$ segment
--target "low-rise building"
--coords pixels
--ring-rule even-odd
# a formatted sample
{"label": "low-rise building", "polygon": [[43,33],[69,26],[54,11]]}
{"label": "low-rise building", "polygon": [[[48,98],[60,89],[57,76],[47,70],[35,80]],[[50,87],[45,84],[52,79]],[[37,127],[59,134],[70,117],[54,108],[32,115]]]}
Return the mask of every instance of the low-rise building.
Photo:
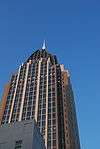
{"label": "low-rise building", "polygon": [[6,124],[0,127],[0,149],[45,149],[44,141],[43,140],[42,136],[39,131],[38,127],[37,127],[35,122],[32,120],[25,120],[27,121],[16,122],[12,124],[10,123],[11,124]]}

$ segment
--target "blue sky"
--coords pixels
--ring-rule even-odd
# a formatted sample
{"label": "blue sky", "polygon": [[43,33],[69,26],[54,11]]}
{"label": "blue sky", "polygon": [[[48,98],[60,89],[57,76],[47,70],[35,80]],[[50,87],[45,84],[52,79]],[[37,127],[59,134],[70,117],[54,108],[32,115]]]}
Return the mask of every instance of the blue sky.
{"label": "blue sky", "polygon": [[82,149],[97,149],[100,147],[99,143],[100,137],[100,83],[100,1],[92,0],[86,0],[82,1],[76,0],[61,0],[49,0],[51,1],[43,0],[39,1],[31,0],[6,0],[0,2],[0,98],[3,91],[4,86],[9,79],[11,75],[18,67],[21,63],[25,61],[28,56],[32,54],[33,51],[41,47],[44,39],[47,41],[48,50],[52,53],[56,54],[59,60],[59,62],[65,64],[66,69],[69,69],[73,86],[77,111],[77,115],[79,127],[81,146]]}

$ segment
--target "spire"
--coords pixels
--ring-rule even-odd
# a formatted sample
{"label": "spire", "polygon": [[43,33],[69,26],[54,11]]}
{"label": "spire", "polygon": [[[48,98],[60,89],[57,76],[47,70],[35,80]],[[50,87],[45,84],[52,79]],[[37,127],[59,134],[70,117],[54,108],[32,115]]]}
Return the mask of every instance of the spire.
{"label": "spire", "polygon": [[44,40],[42,48],[44,51],[46,48],[46,44],[45,40]]}

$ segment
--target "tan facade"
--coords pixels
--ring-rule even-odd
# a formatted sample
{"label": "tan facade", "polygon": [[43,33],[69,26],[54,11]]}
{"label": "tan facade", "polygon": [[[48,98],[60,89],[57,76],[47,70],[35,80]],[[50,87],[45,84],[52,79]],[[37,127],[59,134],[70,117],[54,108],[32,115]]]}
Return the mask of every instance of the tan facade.
{"label": "tan facade", "polygon": [[6,104],[8,94],[10,86],[10,83],[9,83],[5,86],[4,90],[1,103],[0,106],[0,125],[1,123],[4,112]]}

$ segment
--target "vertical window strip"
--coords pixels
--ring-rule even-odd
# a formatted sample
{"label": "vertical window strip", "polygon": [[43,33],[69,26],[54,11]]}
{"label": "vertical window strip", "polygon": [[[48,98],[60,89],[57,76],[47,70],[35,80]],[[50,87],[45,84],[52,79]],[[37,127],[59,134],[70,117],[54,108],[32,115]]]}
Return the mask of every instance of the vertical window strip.
{"label": "vertical window strip", "polygon": [[22,117],[23,106],[24,104],[25,94],[27,81],[28,73],[30,63],[27,63],[26,72],[24,83],[24,85],[23,90],[21,103],[19,117],[19,121],[21,121]]}
{"label": "vertical window strip", "polygon": [[19,79],[21,67],[20,65],[18,72],[18,76],[17,77],[15,90],[14,95],[12,101],[12,103],[10,112],[9,121],[8,122],[10,123],[12,115],[13,107],[14,107],[14,103],[16,95],[17,88]]}

